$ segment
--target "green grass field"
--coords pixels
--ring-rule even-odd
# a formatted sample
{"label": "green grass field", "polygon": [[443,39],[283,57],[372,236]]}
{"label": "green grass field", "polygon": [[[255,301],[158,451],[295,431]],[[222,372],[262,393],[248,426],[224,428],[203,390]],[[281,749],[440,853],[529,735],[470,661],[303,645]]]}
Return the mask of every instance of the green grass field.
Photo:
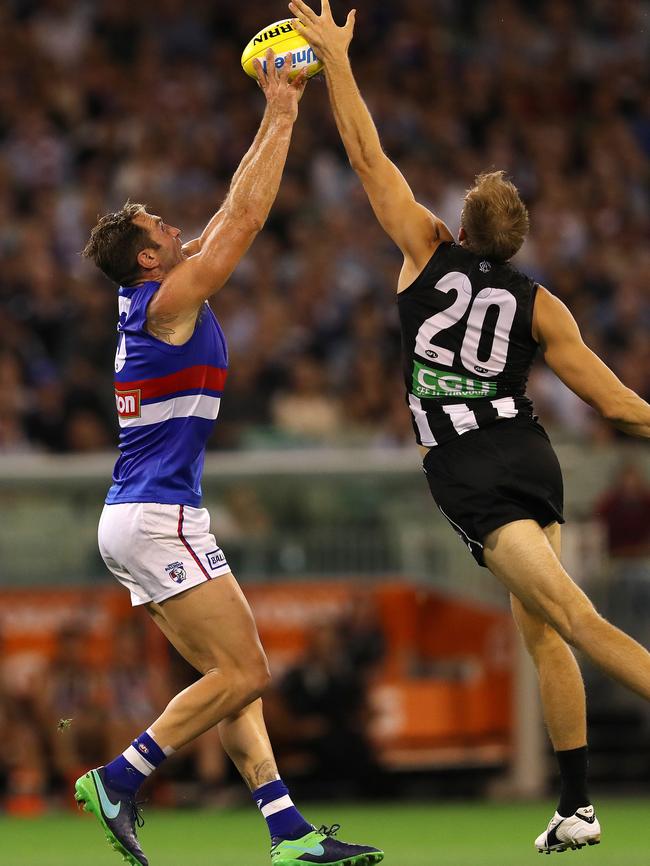
{"label": "green grass field", "polygon": [[[487,805],[384,805],[377,807],[329,805],[309,808],[308,813],[314,822],[342,823],[341,838],[383,846],[386,851],[386,866],[521,866],[526,863],[545,864],[531,844],[550,816],[551,804]],[[152,811],[140,836],[152,866],[269,866],[268,841],[263,823],[252,808],[234,811],[188,812]],[[88,815],[63,814],[32,820],[0,818],[0,865],[5,866],[109,866],[123,862],[107,845],[98,824]],[[561,855],[560,866],[593,866],[648,866],[650,859],[649,800],[617,800],[597,803],[604,830],[604,844]],[[558,855],[551,855],[550,865],[554,865]]]}

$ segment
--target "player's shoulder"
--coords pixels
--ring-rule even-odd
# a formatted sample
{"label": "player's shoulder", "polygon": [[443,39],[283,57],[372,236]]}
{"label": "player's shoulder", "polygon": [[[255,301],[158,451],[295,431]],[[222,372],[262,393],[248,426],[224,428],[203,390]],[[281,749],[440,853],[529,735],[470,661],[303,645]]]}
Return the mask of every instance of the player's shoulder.
{"label": "player's shoulder", "polygon": [[426,264],[419,276],[412,285],[416,285],[427,277],[438,272],[443,272],[455,269],[459,269],[458,267],[463,260],[464,249],[452,239],[439,239],[436,243]]}
{"label": "player's shoulder", "polygon": [[483,287],[487,286],[508,291],[516,297],[523,303],[530,305],[534,304],[539,285],[535,279],[522,271],[510,261],[503,262],[488,260],[483,261],[479,255],[478,270],[483,280]]}
{"label": "player's shoulder", "polygon": [[148,307],[152,299],[160,287],[160,282],[149,281],[129,287],[119,287],[118,302],[121,329],[138,330],[142,329],[146,321]]}
{"label": "player's shoulder", "polygon": [[498,261],[476,252],[463,245],[452,240],[441,242],[430,262],[445,270],[456,270],[467,275],[478,274],[486,277],[491,274],[496,275],[502,275],[506,278],[514,278],[527,279],[525,275],[520,273],[511,263]]}
{"label": "player's shoulder", "polygon": [[133,286],[120,286],[118,292],[118,297],[130,301],[130,306],[137,306],[142,303],[148,303],[151,298],[158,290],[161,284],[159,281],[147,281]]}

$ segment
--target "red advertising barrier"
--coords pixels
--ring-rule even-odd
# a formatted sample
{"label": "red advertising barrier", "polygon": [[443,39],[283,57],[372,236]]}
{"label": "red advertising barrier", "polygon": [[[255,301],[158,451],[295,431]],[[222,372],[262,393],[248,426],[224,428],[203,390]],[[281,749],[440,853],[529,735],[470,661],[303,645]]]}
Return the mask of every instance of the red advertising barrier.
{"label": "red advertising barrier", "polygon": [[[372,671],[373,737],[388,764],[426,763],[444,760],[444,749],[495,747],[507,750],[510,739],[513,674],[512,629],[509,614],[454,600],[400,581],[367,586],[352,580],[348,582],[301,582],[251,586],[246,589],[273,670],[278,673],[302,656],[319,625],[344,620],[353,629],[356,621],[373,622],[385,635],[385,655]],[[60,632],[70,626],[84,629],[90,663],[100,669],[111,665],[113,638],[119,628],[133,617],[146,621],[147,659],[162,668],[169,662],[164,640],[144,612],[131,610],[127,594],[114,587],[102,588],[46,590],[11,590],[0,592],[0,646],[2,653],[1,684],[16,694],[25,691],[55,655]]]}

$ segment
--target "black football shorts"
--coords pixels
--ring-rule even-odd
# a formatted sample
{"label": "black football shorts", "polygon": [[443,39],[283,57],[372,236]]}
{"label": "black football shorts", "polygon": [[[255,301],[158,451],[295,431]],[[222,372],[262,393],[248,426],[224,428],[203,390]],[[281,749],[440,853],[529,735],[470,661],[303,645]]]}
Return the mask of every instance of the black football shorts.
{"label": "black football shorts", "polygon": [[479,564],[485,567],[482,542],[489,533],[509,523],[524,519],[536,520],[542,528],[554,522],[563,523],[563,481],[559,462],[543,427],[531,418],[517,418],[465,433],[455,441],[431,448],[424,460],[423,466],[433,497],[441,512],[468,547]]}

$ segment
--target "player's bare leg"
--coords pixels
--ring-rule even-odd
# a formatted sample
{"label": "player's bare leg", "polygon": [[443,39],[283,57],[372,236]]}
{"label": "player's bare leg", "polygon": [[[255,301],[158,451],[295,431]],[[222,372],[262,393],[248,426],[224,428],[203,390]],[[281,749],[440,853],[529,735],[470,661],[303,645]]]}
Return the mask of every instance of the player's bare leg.
{"label": "player's bare leg", "polygon": [[137,788],[171,753],[218,724],[223,744],[249,786],[259,809],[267,820],[273,844],[271,856],[275,866],[293,863],[302,855],[309,855],[311,862],[329,865],[381,862],[384,854],[376,849],[339,842],[327,830],[316,831],[296,809],[279,775],[264,723],[260,696],[269,682],[268,666],[248,603],[233,576],[228,573],[218,579],[199,585],[160,604],[150,603],[147,608],[155,621],[172,644],[204,676],[173,699],[158,719],[120,756],[105,767],[94,770],[78,781],[78,799],[91,804],[111,839],[134,866],[148,866],[137,841],[133,819],[125,828],[112,825],[105,812],[124,803],[126,812],[132,809]]}
{"label": "player's bare leg", "polygon": [[[600,825],[595,817],[588,792],[587,775],[587,744],[586,701],[583,679],[573,652],[553,627],[538,615],[529,612],[517,598],[511,594],[511,604],[514,618],[530,655],[537,669],[545,722],[556,754],[561,776],[561,793],[556,811],[544,832],[535,839],[537,851],[565,850],[565,843],[557,834],[563,837],[567,833],[587,835],[587,843],[600,841]],[[561,532],[559,524],[555,523],[543,530],[559,560],[561,553]],[[573,826],[567,828],[567,818]]]}
{"label": "player's bare leg", "polygon": [[562,566],[543,530],[532,519],[512,522],[489,534],[484,541],[484,557],[489,568],[522,603],[527,610],[539,616],[555,628],[565,641],[576,648],[611,677],[646,699],[650,701],[650,654],[644,647],[600,616],[587,596],[573,581]]}
{"label": "player's bare leg", "polygon": [[[569,641],[608,673],[642,695],[648,676],[650,656],[644,648],[600,617],[587,597],[570,578],[560,563],[560,527],[556,524],[544,531],[533,521],[517,521],[491,534],[485,541],[485,560],[489,567],[510,589],[513,614],[538,672],[545,719],[557,756],[562,778],[562,795],[556,812],[545,831],[534,841],[538,851],[547,853],[596,844],[600,841],[600,827],[587,793],[586,705],[583,680],[575,658],[567,645]],[[642,664],[639,679],[633,677],[626,655],[632,652],[633,664]],[[591,639],[608,641],[607,648],[591,645]],[[615,660],[602,658],[605,653],[612,653]]]}
{"label": "player's bare leg", "polygon": [[[530,612],[515,595],[511,593],[511,605],[513,616],[529,653],[537,670],[545,721],[555,751],[565,751],[585,747],[587,742],[586,700],[583,679],[576,658],[566,642],[540,615]],[[555,523],[543,530],[556,556],[560,560],[561,542],[561,527]]]}
{"label": "player's bare leg", "polygon": [[583,679],[575,657],[569,646],[552,627],[538,615],[529,613],[515,596],[511,595],[512,612],[520,632],[537,670],[545,721],[551,741],[556,751],[582,748],[586,743],[586,705]]}
{"label": "player's bare leg", "polygon": [[[136,829],[138,815],[135,799],[139,786],[170,754],[218,723],[222,718],[237,712],[260,696],[270,680],[268,667],[250,608],[231,573],[183,592],[161,604],[148,604],[149,612],[172,643],[192,661],[203,677],[175,697],[152,727],[136,738],[123,754],[105,766],[91,771],[76,782],[76,799],[97,816],[111,844],[134,866],[147,866],[148,862],[139,844]],[[302,831],[311,827],[294,808],[296,823]]]}
{"label": "player's bare leg", "polygon": [[223,747],[237,768],[248,787],[251,791],[280,778],[264,720],[262,703],[261,699],[251,704],[235,715],[222,720],[219,724],[219,731]]}
{"label": "player's bare leg", "polygon": [[[297,863],[305,854],[311,862],[331,865],[380,863],[384,854],[377,849],[340,842],[324,827],[317,831],[305,820],[292,803],[289,792],[280,777],[264,720],[262,701],[258,698],[223,717],[220,711],[213,711],[224,748],[235,764],[251,792],[258,807],[267,820],[272,840],[271,858],[274,866]],[[186,660],[200,671],[207,671],[203,679],[217,670],[225,657],[229,663],[243,659],[242,653],[252,648],[257,665],[263,660],[264,676],[268,677],[267,664],[248,603],[232,575],[226,575],[230,588],[228,598],[234,603],[235,615],[240,618],[239,625],[228,622],[228,629],[223,630],[224,607],[218,608],[217,621],[213,623],[208,603],[215,603],[196,591],[208,586],[196,588],[191,604],[149,605],[150,612],[161,629]],[[186,720],[186,694],[189,690],[185,690],[170,705],[150,730],[159,743],[163,737],[174,737],[176,742],[199,724]],[[201,716],[203,723],[210,717],[208,707]],[[204,692],[194,697],[199,704]],[[171,602],[182,600],[177,595]],[[226,620],[233,616],[226,611]]]}
{"label": "player's bare leg", "polygon": [[[280,779],[263,716],[262,701],[257,699],[225,717],[217,718],[210,727],[218,722],[218,728],[223,746],[250,789],[254,790],[262,785]],[[214,630],[209,622],[197,632],[197,618],[205,616],[205,610],[194,610],[194,603],[189,610],[184,604],[180,608],[167,603],[163,605],[150,605],[150,612],[165,635],[186,660],[196,669],[201,671],[211,663],[205,652],[204,643],[213,640]],[[246,630],[244,641],[248,647],[255,645],[263,657],[263,652],[252,615],[245,599],[234,579],[229,575],[235,597],[240,597],[245,612]],[[157,738],[171,735],[178,738],[179,732],[172,731],[166,735],[161,724],[165,719],[166,712],[151,726]],[[171,702],[178,701],[185,691]],[[200,598],[198,607],[205,606]],[[268,670],[264,656],[264,670]],[[188,633],[188,621],[192,629]]]}
{"label": "player's bare leg", "polygon": [[229,574],[178,595],[160,604],[151,603],[147,607],[154,620],[169,640],[204,677],[175,697],[151,727],[157,741],[176,750],[228,716],[235,714],[258,698],[267,687],[270,677],[267,662],[248,603],[233,576]]}
{"label": "player's bare leg", "polygon": [[[280,778],[264,720],[262,700],[258,699],[249,704],[242,709],[218,722],[218,729],[222,744],[226,752],[233,762],[251,791]],[[174,634],[167,623],[161,623],[161,627],[169,639],[188,662],[198,669],[199,659],[181,636]],[[153,723],[152,730],[157,731],[157,723]]]}

